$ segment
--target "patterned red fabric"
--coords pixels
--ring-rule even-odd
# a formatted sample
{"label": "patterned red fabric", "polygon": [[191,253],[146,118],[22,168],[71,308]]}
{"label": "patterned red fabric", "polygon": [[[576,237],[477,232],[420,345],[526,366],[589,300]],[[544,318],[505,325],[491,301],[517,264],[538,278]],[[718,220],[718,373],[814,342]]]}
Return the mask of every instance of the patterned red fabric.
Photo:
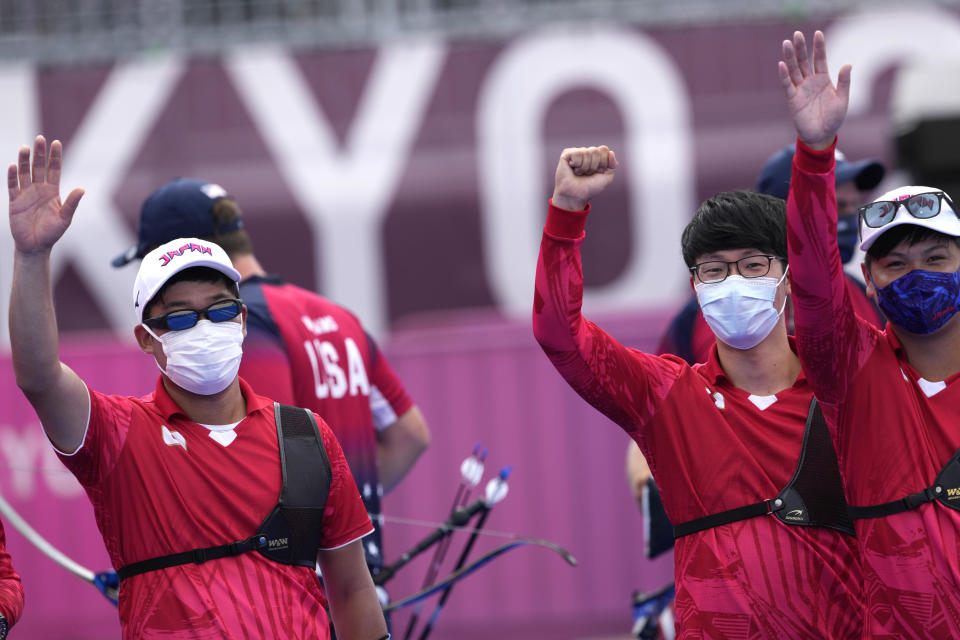
{"label": "patterned red fabric", "polygon": [[[165,390],[160,379],[154,393],[141,398],[112,396],[90,391],[91,413],[83,444],[75,454],[59,456],[84,487],[92,503],[96,520],[114,567],[195,548],[219,545],[251,537],[277,501],[282,485],[273,402],[255,394],[242,379],[240,383],[248,414],[236,427],[237,438],[226,447],[213,439],[210,431],[186,418]],[[141,574],[120,583],[119,612],[124,638],[328,638],[328,622],[319,582],[312,568],[279,564],[253,552],[200,564],[182,565]],[[332,468],[332,481],[324,515],[322,548],[343,546],[373,530],[337,441],[322,419],[317,419]]]}
{"label": "patterned red fabric", "polygon": [[[720,369],[715,350],[707,364],[692,367],[675,355],[655,356],[625,347],[580,315],[583,287],[580,252],[587,212],[567,212],[551,206],[542,241],[537,270],[533,322],[535,336],[558,371],[582,397],[625,430],[639,445],[659,486],[670,521],[681,522],[774,497],[790,479],[796,467],[812,392],[804,376],[777,395],[759,399],[733,386]],[[676,609],[679,638],[860,638],[860,577],[853,539],[824,528],[789,526],[764,515],[679,538],[675,550]]]}
{"label": "patterned red fabric", "polygon": [[11,557],[6,550],[5,534],[2,523],[0,521],[0,611],[6,619],[9,625],[13,625],[18,620],[22,613],[24,605],[24,594],[21,579],[12,564]]}
{"label": "patterned red fabric", "polygon": [[[850,505],[865,506],[893,501],[932,485],[939,471],[960,445],[960,373],[935,383],[923,380],[909,363],[889,324],[885,331],[875,329],[856,315],[842,288],[839,255],[833,238],[836,230],[836,201],[833,187],[833,148],[817,152],[798,143],[788,210],[789,243],[798,350],[832,432]],[[956,595],[960,589],[960,513],[935,501],[895,516],[855,521],[862,549],[868,632],[874,638],[960,638],[960,607]]]}

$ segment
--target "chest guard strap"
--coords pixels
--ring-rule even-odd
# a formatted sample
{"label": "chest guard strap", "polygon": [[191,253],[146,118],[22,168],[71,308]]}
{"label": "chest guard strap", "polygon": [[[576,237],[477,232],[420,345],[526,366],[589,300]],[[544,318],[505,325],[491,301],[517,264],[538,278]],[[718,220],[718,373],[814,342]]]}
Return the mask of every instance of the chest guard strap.
{"label": "chest guard strap", "polygon": [[256,550],[269,559],[284,564],[314,567],[321,537],[322,518],[332,479],[332,471],[320,433],[312,412],[303,409],[274,403],[282,476],[282,488],[278,502],[253,536],[244,540],[218,546],[195,549],[128,564],[117,571],[120,581],[142,573],[189,563],[200,564],[209,560],[234,556]]}
{"label": "chest guard strap", "polygon": [[799,461],[793,476],[787,485],[773,498],[688,521],[674,526],[674,537],[678,538],[711,528],[763,515],[772,514],[786,524],[797,526],[816,526],[830,528],[852,536],[855,535],[853,525],[844,496],[838,463],[825,420],[817,402],[814,398],[810,404]]}
{"label": "chest guard strap", "polygon": [[267,544],[257,549],[262,555],[277,562],[314,568],[322,534],[321,528],[324,510],[332,480],[331,466],[313,413],[308,410],[275,403],[275,409],[283,482],[279,502],[259,527],[257,534],[267,538]]}
{"label": "chest guard strap", "polygon": [[876,505],[866,506],[850,506],[851,515],[855,519],[867,519],[887,516],[914,509],[925,503],[938,501],[948,508],[960,511],[960,449],[953,455],[937,476],[934,484],[916,493],[911,494],[898,500]]}

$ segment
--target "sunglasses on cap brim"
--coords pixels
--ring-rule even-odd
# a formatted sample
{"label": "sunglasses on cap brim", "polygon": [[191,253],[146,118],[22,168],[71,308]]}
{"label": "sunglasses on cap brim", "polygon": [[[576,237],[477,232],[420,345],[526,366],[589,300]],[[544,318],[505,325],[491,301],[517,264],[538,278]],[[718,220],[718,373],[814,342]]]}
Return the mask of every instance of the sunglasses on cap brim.
{"label": "sunglasses on cap brim", "polygon": [[917,219],[930,219],[940,214],[943,208],[942,204],[944,200],[948,203],[950,212],[957,216],[950,196],[942,191],[932,191],[913,195],[902,200],[894,201],[876,201],[863,206],[858,209],[858,213],[860,224],[872,228],[878,228],[890,223],[895,219],[900,206],[904,207],[911,216]]}

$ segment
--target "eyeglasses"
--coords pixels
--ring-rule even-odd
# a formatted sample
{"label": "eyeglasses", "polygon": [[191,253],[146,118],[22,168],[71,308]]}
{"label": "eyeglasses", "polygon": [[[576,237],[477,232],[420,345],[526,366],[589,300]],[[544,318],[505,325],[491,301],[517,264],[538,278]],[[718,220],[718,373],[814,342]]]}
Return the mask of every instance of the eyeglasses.
{"label": "eyeglasses", "polygon": [[689,269],[702,283],[718,283],[726,279],[730,273],[730,265],[736,264],[738,274],[745,278],[756,278],[765,276],[769,273],[773,259],[782,259],[776,256],[762,254],[745,257],[735,261],[709,261],[697,264]]}
{"label": "eyeglasses", "polygon": [[238,316],[242,309],[242,302],[238,299],[229,299],[216,302],[202,310],[183,309],[174,311],[162,316],[142,320],[144,324],[153,329],[160,329],[178,331],[194,327],[202,316],[216,323],[228,321]]}
{"label": "eyeglasses", "polygon": [[903,205],[910,215],[918,219],[928,219],[939,215],[942,209],[942,203],[945,199],[956,216],[952,200],[946,192],[936,191],[914,195],[901,201],[881,201],[873,202],[863,206],[858,209],[860,224],[872,228],[879,228],[891,222],[896,216],[899,206]]}

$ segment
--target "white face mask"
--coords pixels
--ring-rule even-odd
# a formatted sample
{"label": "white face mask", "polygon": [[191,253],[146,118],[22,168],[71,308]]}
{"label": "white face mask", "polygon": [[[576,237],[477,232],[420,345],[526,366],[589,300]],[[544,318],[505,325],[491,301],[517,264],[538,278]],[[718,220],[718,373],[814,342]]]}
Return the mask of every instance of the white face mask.
{"label": "white face mask", "polygon": [[723,281],[716,283],[699,283],[694,286],[704,318],[719,340],[736,349],[744,350],[752,348],[764,340],[771,332],[778,322],[786,304],[786,298],[778,312],[773,306],[779,286],[786,276],[787,269],[779,280],[769,277],[745,278],[739,275],[730,275]]}
{"label": "white face mask", "polygon": [[193,328],[177,331],[170,331],[159,337],[145,325],[141,325],[162,344],[167,363],[166,369],[158,367],[172,381],[183,389],[199,395],[212,395],[223,391],[236,377],[242,357],[243,326],[240,322],[228,321],[216,323],[202,318]]}

